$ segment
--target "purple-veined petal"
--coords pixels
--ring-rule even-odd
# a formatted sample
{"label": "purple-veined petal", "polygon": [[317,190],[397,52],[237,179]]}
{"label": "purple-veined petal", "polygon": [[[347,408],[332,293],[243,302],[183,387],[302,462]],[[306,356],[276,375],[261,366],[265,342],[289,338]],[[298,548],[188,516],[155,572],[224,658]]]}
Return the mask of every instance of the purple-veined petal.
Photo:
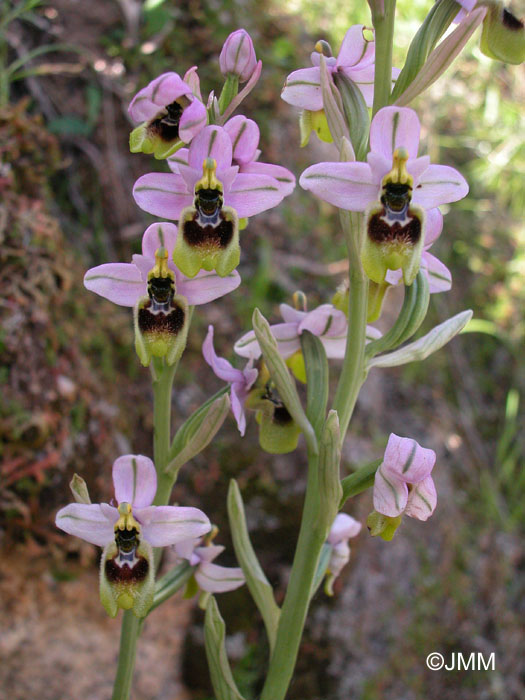
{"label": "purple-veined petal", "polygon": [[434,482],[430,475],[413,487],[409,494],[407,505],[405,511],[406,515],[424,521],[428,519],[433,513],[437,504],[437,495]]}
{"label": "purple-veined petal", "polygon": [[422,267],[425,271],[427,275],[429,283],[429,293],[437,293],[449,291],[452,286],[452,277],[450,271],[440,260],[430,253],[425,251],[422,255]]}
{"label": "purple-veined petal", "polygon": [[215,351],[213,342],[214,336],[214,330],[213,325],[209,325],[207,334],[202,347],[202,352],[205,360],[217,377],[228,383],[244,381],[244,376],[242,370],[236,369],[224,358],[218,356]]}
{"label": "purple-veined petal", "polygon": [[179,134],[182,141],[188,143],[206,126],[207,118],[207,114],[205,106],[197,98],[193,97],[191,103],[184,109],[180,119],[179,130]]}
{"label": "purple-veined petal", "polygon": [[101,509],[99,504],[85,504],[73,503],[59,510],[56,516],[56,523],[57,527],[70,534],[81,538],[93,544],[104,547],[114,539],[114,523],[118,517],[118,512],[114,509],[116,516],[114,522],[107,518]]}
{"label": "purple-veined petal", "polygon": [[389,437],[383,461],[382,468],[383,472],[403,480],[404,482],[412,484],[417,483],[427,477],[431,472],[435,463],[436,455],[433,450],[421,447],[416,440],[409,438],[403,438],[392,433]]}
{"label": "purple-veined petal", "polygon": [[424,244],[426,249],[431,246],[440,235],[443,228],[443,216],[438,207],[426,210],[425,235]]}
{"label": "purple-veined petal", "polygon": [[137,254],[132,255],[132,263],[137,267],[141,274],[145,287],[144,296],[147,291],[147,280],[149,272],[151,271],[155,264],[155,259],[147,257],[143,255]]}
{"label": "purple-veined petal", "polygon": [[208,562],[203,562],[198,568],[195,574],[195,578],[200,588],[211,593],[219,593],[234,590],[245,583],[245,579],[241,569],[232,567],[224,567]]}
{"label": "purple-veined petal", "polygon": [[294,190],[296,182],[295,176],[288,170],[282,166],[256,161],[251,162],[241,166],[240,172],[244,173],[259,174],[270,176],[276,180],[279,186],[280,193],[283,197],[289,195]]}
{"label": "purple-veined petal", "polygon": [[190,87],[193,94],[197,99],[203,102],[200,89],[200,81],[198,75],[198,66],[194,66],[187,70],[183,77],[184,82]]}
{"label": "purple-veined petal", "polygon": [[216,160],[218,172],[231,166],[232,158],[232,145],[230,137],[223,127],[215,125],[211,125],[204,128],[193,140],[190,147],[188,161],[189,166],[202,173],[203,162],[207,158],[212,158]]}
{"label": "purple-veined petal", "polygon": [[240,285],[241,279],[239,273],[235,270],[227,276],[221,278],[215,271],[200,271],[196,277],[189,279],[184,277],[179,271],[177,275],[177,292],[185,296],[189,305],[200,305],[208,303],[229,293],[235,289]]}
{"label": "purple-veined petal", "polygon": [[378,189],[383,178],[392,168],[392,158],[387,158],[381,154],[376,152],[370,151],[367,155],[367,161],[370,167],[372,175],[372,181],[377,184]]}
{"label": "purple-veined petal", "polygon": [[223,127],[229,135],[232,143],[233,153],[233,160],[239,164],[247,164],[254,160],[260,137],[259,129],[255,121],[249,119],[242,115],[237,115],[228,121]]}
{"label": "purple-veined petal", "polygon": [[345,354],[347,338],[345,334],[339,337],[320,337],[323,346],[328,359],[343,359]]}
{"label": "purple-veined petal", "polygon": [[378,152],[386,158],[391,159],[394,151],[398,148],[403,147],[408,151],[409,158],[416,158],[419,144],[420,130],[420,123],[415,111],[409,108],[389,106],[380,109],[372,120],[370,132],[370,147],[372,151]]}
{"label": "purple-veined petal", "polygon": [[249,331],[234,343],[234,352],[239,355],[239,356],[256,360],[261,356],[261,350],[255,335],[254,331]]}
{"label": "purple-veined petal", "polygon": [[362,527],[361,523],[352,517],[345,513],[339,513],[334,520],[327,539],[328,543],[335,545],[342,541],[352,538],[358,535]]}
{"label": "purple-veined petal", "polygon": [[[193,538],[191,539],[185,540],[178,542],[174,545],[177,556],[180,558],[188,560],[193,566],[200,562],[198,555],[196,555],[193,557],[195,548],[198,547],[201,538]],[[194,563],[190,562],[192,558],[194,558]]]}
{"label": "purple-veined petal", "polygon": [[407,165],[407,171],[413,176],[414,182],[414,187],[416,188],[419,181],[426,171],[430,165],[430,156],[420,156],[420,157],[408,160]]}
{"label": "purple-veined petal", "polygon": [[143,536],[152,546],[156,547],[172,545],[184,540],[200,537],[208,532],[212,528],[209,519],[201,510],[191,507],[159,506],[152,506],[142,509],[134,510],[133,514],[142,525]]}
{"label": "purple-veined petal", "polygon": [[237,212],[239,218],[243,218],[250,217],[268,209],[275,207],[282,201],[283,195],[279,189],[278,183],[272,178],[266,175],[255,174],[239,173],[235,179],[228,193],[225,193],[225,204],[234,208]]}
{"label": "purple-veined petal", "polygon": [[247,388],[244,382],[236,382],[232,383],[230,393],[231,409],[237,424],[240,435],[244,436],[246,428],[246,417],[244,407],[247,394]]}
{"label": "purple-veined petal", "polygon": [[170,173],[149,173],[139,178],[136,182],[133,189],[133,196],[138,206],[145,211],[154,215],[173,220],[178,220],[182,209],[192,204],[193,195],[189,193],[182,176]]}
{"label": "purple-veined petal", "polygon": [[455,169],[449,166],[439,165],[432,164],[425,170],[413,192],[413,203],[428,209],[434,208],[442,204],[458,201],[467,195],[469,188],[465,178]]}
{"label": "purple-veined petal", "polygon": [[161,247],[165,248],[168,253],[169,259],[171,259],[177,238],[177,225],[167,222],[159,222],[151,225],[147,228],[143,236],[142,243],[142,251],[144,256],[154,261],[156,251]]}
{"label": "purple-veined petal", "polygon": [[161,109],[170,104],[183,95],[191,94],[191,89],[180,77],[176,72],[167,72],[152,81],[135,96],[129,106],[129,114],[133,121],[138,122],[149,121],[155,118]]}
{"label": "purple-veined petal", "polygon": [[294,308],[288,304],[282,303],[279,307],[280,312],[283,319],[286,323],[295,323],[299,324],[306,317],[308,312],[302,311]]}
{"label": "purple-veined petal", "polygon": [[187,166],[188,162],[189,148],[181,148],[172,155],[166,161],[171,171],[175,173],[175,174],[179,174],[178,166],[182,164]]}
{"label": "purple-veined petal", "polygon": [[354,25],[347,30],[343,39],[337,59],[337,66],[342,66],[351,67],[360,64],[364,65],[370,63],[374,58],[374,42],[369,42],[365,40],[363,33],[364,25]]}
{"label": "purple-veined petal", "polygon": [[322,162],[309,167],[301,175],[299,182],[304,189],[312,191],[316,196],[338,207],[352,211],[364,211],[370,203],[376,200],[378,196],[378,186],[374,183],[371,169],[367,163],[355,162]]}
{"label": "purple-veined petal", "polygon": [[331,304],[324,304],[309,312],[307,315],[300,323],[298,329],[298,335],[307,330],[319,337],[323,336],[334,337],[344,335],[346,339],[347,322],[346,315]]}
{"label": "purple-veined petal", "polygon": [[145,294],[147,290],[146,284],[142,278],[140,271],[134,264],[124,263],[106,263],[90,269],[86,273],[84,277],[84,286],[88,289],[116,304],[128,307],[133,307],[139,298]]}
{"label": "purple-veined petal", "polygon": [[368,107],[371,107],[373,103],[375,67],[373,63],[361,68],[341,68],[342,72],[358,86],[363,96]]}
{"label": "purple-veined petal", "polygon": [[281,93],[281,98],[287,103],[297,107],[311,111],[317,111],[323,109],[323,103],[320,79],[320,68],[315,66],[311,68],[301,69],[292,72],[287,78],[284,87]]}
{"label": "purple-veined petal", "polygon": [[283,323],[279,324],[271,325],[270,329],[277,342],[279,352],[284,359],[286,359],[291,356],[301,348],[299,336],[297,330],[297,323]]}
{"label": "purple-veined petal", "polygon": [[141,455],[126,455],[120,457],[114,462],[112,472],[116,500],[119,504],[123,502],[131,504],[133,508],[141,509],[151,505],[155,496],[157,487],[157,479],[155,467],[151,459]]}
{"label": "purple-veined petal", "polygon": [[402,480],[389,472],[385,473],[384,464],[382,464],[376,472],[373,491],[373,503],[375,511],[390,517],[396,517],[402,513],[405,509],[408,497],[408,487]]}
{"label": "purple-veined petal", "polygon": [[200,562],[211,562],[216,558],[224,551],[225,547],[221,545],[215,545],[211,544],[206,546],[198,546],[195,548],[195,552],[198,557]]}

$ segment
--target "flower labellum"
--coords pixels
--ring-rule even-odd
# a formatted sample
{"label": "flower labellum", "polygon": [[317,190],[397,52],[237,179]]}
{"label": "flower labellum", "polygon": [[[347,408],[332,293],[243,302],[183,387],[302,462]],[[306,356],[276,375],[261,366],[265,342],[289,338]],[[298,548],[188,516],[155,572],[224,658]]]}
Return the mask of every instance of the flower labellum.
{"label": "flower labellum", "polygon": [[240,260],[239,229],[237,213],[233,208],[224,206],[223,185],[216,177],[217,164],[214,158],[207,157],[203,163],[203,176],[195,185],[194,205],[186,208],[181,212],[179,224],[179,234],[173,256],[175,263],[187,277],[194,277],[202,268],[208,271],[215,270],[220,277],[228,276],[237,266]]}
{"label": "flower labellum", "polygon": [[140,298],[134,308],[135,344],[137,353],[143,365],[148,367],[152,356],[159,357],[165,357],[168,365],[172,365],[179,359],[186,345],[188,329],[188,303],[184,296],[175,294],[175,274],[168,266],[168,251],[162,247],[157,250],[155,257],[155,265],[148,275],[148,296]]}
{"label": "flower labellum", "polygon": [[191,566],[195,567],[194,576],[196,584],[200,590],[212,594],[231,591],[236,589],[245,583],[245,578],[241,569],[237,567],[225,567],[212,563],[224,550],[224,546],[211,544],[218,530],[214,527],[209,534],[202,538],[187,540],[174,546],[178,558],[187,560]]}
{"label": "flower labellum", "polygon": [[518,65],[525,61],[525,26],[523,21],[514,15],[500,3],[489,6],[483,24],[480,47],[482,52],[488,57],[505,62]]}
{"label": "flower labellum", "polygon": [[397,148],[393,154],[393,169],[383,178],[380,201],[373,203],[368,207],[365,217],[365,236],[362,257],[363,268],[370,279],[377,284],[384,282],[388,269],[395,270],[401,268],[405,285],[411,285],[419,270],[424,238],[425,213],[421,207],[411,205],[413,186],[413,177],[407,172],[406,165],[408,154],[405,148]]}
{"label": "flower labellum", "polygon": [[129,108],[129,113],[134,122],[143,122],[130,133],[130,149],[132,153],[141,152],[154,155],[158,159],[166,158],[192,139],[207,123],[206,109],[202,103],[192,92],[190,85],[173,72],[163,74],[154,80],[134,97]]}

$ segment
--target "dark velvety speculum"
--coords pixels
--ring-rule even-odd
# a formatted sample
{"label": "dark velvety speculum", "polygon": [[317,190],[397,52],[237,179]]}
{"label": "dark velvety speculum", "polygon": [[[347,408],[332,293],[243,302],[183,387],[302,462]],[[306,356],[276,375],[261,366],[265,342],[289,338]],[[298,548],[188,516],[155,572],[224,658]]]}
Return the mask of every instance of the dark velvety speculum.
{"label": "dark velvety speculum", "polygon": [[200,210],[205,216],[212,216],[217,213],[222,205],[222,196],[218,189],[201,189],[196,193],[195,204],[196,208]]}
{"label": "dark velvety speculum", "polygon": [[125,529],[123,530],[118,529],[115,533],[115,541],[117,546],[121,551],[125,553],[129,553],[139,545],[138,533],[136,528],[133,528],[130,530]]}
{"label": "dark velvety speculum", "polygon": [[273,422],[279,425],[284,425],[288,424],[292,422],[292,418],[285,406],[282,404],[277,404],[274,410],[273,418]]}
{"label": "dark velvety speculum", "polygon": [[170,142],[179,138],[179,125],[183,110],[182,106],[176,102],[174,102],[166,107],[167,114],[164,116],[151,121],[150,128],[154,130],[163,141]]}
{"label": "dark velvety speculum", "polygon": [[382,210],[371,216],[368,222],[368,235],[371,240],[378,243],[391,242],[406,242],[414,245],[418,243],[421,237],[421,223],[418,217],[411,215],[411,211],[409,208],[405,216],[410,220],[406,223],[402,225],[398,220],[390,224],[383,220],[387,217],[387,211],[384,206]]}
{"label": "dark velvety speculum", "polygon": [[506,28],[514,31],[518,31],[524,29],[524,23],[519,19],[506,9],[503,9],[503,24]]}
{"label": "dark velvety speculum", "polygon": [[126,563],[120,566],[115,562],[115,558],[107,560],[105,564],[105,573],[107,578],[110,583],[139,583],[146,579],[149,569],[149,562],[143,557],[138,557],[138,561],[131,567]]}
{"label": "dark velvety speculum", "polygon": [[408,184],[394,183],[387,183],[384,188],[381,198],[381,203],[394,212],[401,212],[410,204],[412,188]]}
{"label": "dark velvety speculum", "polygon": [[160,277],[154,277],[148,281],[148,295],[159,304],[165,304],[171,301],[174,295],[174,285],[173,280],[169,277],[164,278]]}
{"label": "dark velvety speculum", "polygon": [[227,220],[222,212],[219,212],[220,224],[213,226],[208,224],[202,225],[199,221],[199,215],[196,211],[191,219],[183,223],[183,233],[184,239],[190,246],[207,248],[211,247],[222,248],[226,248],[232,240],[234,233],[234,225],[232,221]]}
{"label": "dark velvety speculum", "polygon": [[171,303],[171,310],[167,312],[161,311],[154,313],[151,309],[154,301],[150,300],[138,311],[138,323],[140,331],[143,333],[153,332],[158,333],[166,333],[172,335],[176,335],[182,330],[185,320],[185,313],[183,309],[177,305]]}

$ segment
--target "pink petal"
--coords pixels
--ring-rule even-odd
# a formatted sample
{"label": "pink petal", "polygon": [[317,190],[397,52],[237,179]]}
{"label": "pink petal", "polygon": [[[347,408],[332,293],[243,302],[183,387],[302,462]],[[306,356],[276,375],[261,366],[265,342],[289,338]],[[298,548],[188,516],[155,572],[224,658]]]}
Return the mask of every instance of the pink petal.
{"label": "pink petal", "polygon": [[223,127],[229,135],[232,142],[233,154],[233,158],[237,163],[242,164],[249,163],[255,159],[255,154],[258,146],[260,135],[259,129],[256,123],[252,120],[247,118],[242,115],[238,115],[229,120]]}
{"label": "pink petal", "polygon": [[430,165],[423,174],[414,190],[413,199],[413,203],[423,207],[426,209],[430,209],[446,203],[457,201],[465,197],[469,190],[468,184],[463,176],[456,170],[450,166],[436,165]]}
{"label": "pink petal", "polygon": [[376,472],[373,491],[373,503],[375,511],[390,517],[396,517],[402,513],[405,509],[408,497],[408,489],[406,484],[400,479],[388,472],[386,474],[383,463]]}
{"label": "pink petal", "polygon": [[234,271],[225,277],[220,277],[215,271],[200,271],[194,278],[188,279],[178,272],[177,277],[177,292],[185,296],[190,305],[200,305],[208,303],[229,293],[235,289],[240,285],[241,279],[237,271]]}
{"label": "pink petal", "polygon": [[180,119],[179,130],[179,134],[182,141],[188,143],[206,126],[207,120],[207,114],[205,106],[198,99],[194,97],[189,105],[184,109]]}
{"label": "pink petal", "polygon": [[330,544],[335,545],[343,541],[358,535],[362,526],[360,522],[345,513],[339,513],[336,517],[331,527],[327,540]]}
{"label": "pink petal", "polygon": [[189,148],[181,148],[172,155],[166,161],[171,171],[176,174],[180,173],[178,167],[180,164],[188,166],[188,162]]}
{"label": "pink petal", "polygon": [[221,545],[215,545],[211,544],[206,546],[197,546],[195,550],[200,562],[211,562],[216,558],[224,551],[225,547]]}
{"label": "pink petal", "polygon": [[151,224],[146,230],[143,236],[142,243],[142,251],[144,256],[154,261],[156,251],[161,247],[165,248],[168,253],[169,259],[171,259],[177,236],[177,226],[171,223],[165,222]]}
{"label": "pink petal", "polygon": [[367,63],[374,59],[374,42],[367,42],[364,37],[363,33],[364,25],[354,25],[348,29],[343,39],[337,59],[337,66],[353,67],[362,62]]}
{"label": "pink petal", "polygon": [[392,433],[389,438],[385,452],[382,466],[383,472],[388,472],[388,475],[402,480],[406,483],[414,484],[419,482],[430,475],[435,463],[436,455],[434,451],[430,449],[423,448],[414,439],[400,437]]}
{"label": "pink petal", "polygon": [[133,508],[144,508],[151,505],[155,496],[157,487],[157,477],[154,463],[148,458],[141,455],[124,455],[114,461],[112,473],[116,499],[119,504],[125,502],[131,504]]}
{"label": "pink petal", "polygon": [[324,304],[309,312],[307,315],[300,323],[298,329],[298,335],[307,330],[319,337],[324,336],[332,337],[344,335],[346,339],[347,322],[346,315],[331,304]]}
{"label": "pink petal", "polygon": [[436,293],[449,291],[452,286],[452,277],[449,269],[437,258],[431,254],[425,251],[422,255],[422,269],[424,269],[427,274],[429,285],[429,289],[430,293]]}
{"label": "pink petal", "polygon": [[195,574],[195,578],[200,588],[211,593],[217,593],[230,591],[236,589],[245,583],[245,579],[241,569],[237,568],[224,567],[211,563],[204,562],[200,565]]}
{"label": "pink petal", "polygon": [[151,82],[134,97],[129,107],[129,113],[132,119],[136,122],[150,121],[155,118],[161,109],[170,104],[183,95],[191,94],[191,89],[180,77],[176,72],[169,72],[163,74]]}
{"label": "pink petal", "polygon": [[339,337],[320,337],[323,346],[328,359],[344,359],[347,339],[346,333]]}
{"label": "pink petal", "polygon": [[283,197],[289,195],[294,190],[296,182],[295,176],[288,170],[282,166],[255,161],[241,166],[240,172],[244,173],[259,174],[270,176],[276,180],[279,186],[280,193]]}
{"label": "pink petal", "polygon": [[283,319],[286,323],[294,323],[298,324],[307,316],[307,312],[298,310],[285,303],[281,303],[279,307],[280,312]]}
{"label": "pink petal", "polygon": [[214,327],[210,325],[202,347],[202,352],[205,360],[212,369],[216,376],[224,381],[229,383],[236,382],[243,382],[244,376],[242,371],[234,368],[226,359],[218,356],[215,351],[213,342],[214,334]]}
{"label": "pink petal", "polygon": [[108,263],[89,269],[86,273],[84,279],[84,285],[88,290],[92,291],[116,304],[128,307],[133,307],[139,298],[147,293],[147,285],[143,280],[140,271],[135,265],[126,263]]}
{"label": "pink petal", "polygon": [[193,539],[184,540],[180,542],[176,543],[175,548],[176,553],[179,558],[190,560],[193,554],[195,549],[200,543],[200,538],[191,538]]}
{"label": "pink petal", "polygon": [[409,495],[405,513],[409,516],[425,522],[433,513],[437,504],[437,495],[433,479],[430,476],[425,479],[414,486]]}
{"label": "pink petal", "polygon": [[188,191],[182,176],[169,173],[149,173],[139,178],[134,185],[133,196],[138,206],[145,211],[160,217],[178,221],[182,209],[192,204],[193,194]]}
{"label": "pink petal", "polygon": [[189,166],[202,173],[203,162],[208,157],[216,160],[218,172],[231,166],[232,158],[232,144],[229,136],[222,126],[211,125],[204,128],[193,140],[190,147],[188,160]]}
{"label": "pink petal", "polygon": [[409,173],[413,176],[414,180],[414,187],[417,188],[418,183],[424,174],[430,166],[430,156],[422,156],[414,159],[409,159],[407,163],[407,169]]}
{"label": "pink petal", "polygon": [[202,98],[200,88],[200,81],[198,75],[198,66],[194,66],[188,69],[183,77],[184,82],[190,87],[193,94],[196,98],[202,102]]}
{"label": "pink petal", "polygon": [[375,67],[373,63],[371,65],[360,68],[343,68],[342,72],[358,86],[368,107],[371,107],[373,103]]}
{"label": "pink petal", "polygon": [[143,526],[143,536],[153,547],[172,545],[184,540],[199,537],[210,531],[211,525],[207,516],[200,509],[189,507],[161,506],[149,506],[151,507],[138,510],[134,513]]}
{"label": "pink petal", "polygon": [[282,201],[283,196],[279,189],[277,182],[272,178],[266,175],[239,173],[233,183],[230,190],[225,196],[225,204],[234,208],[240,218],[250,217],[268,209],[275,207]]}
{"label": "pink petal", "polygon": [[319,67],[314,67],[310,68],[302,69],[292,72],[287,78],[284,87],[281,93],[281,98],[287,103],[300,108],[312,111],[317,111],[323,109],[323,103],[320,79],[320,71]]}
{"label": "pink petal", "polygon": [[441,212],[438,208],[434,208],[426,210],[425,237],[424,243],[426,248],[430,247],[435,240],[440,236],[443,228],[443,216]]}
{"label": "pink petal", "polygon": [[234,352],[242,357],[253,359],[258,359],[261,355],[261,350],[255,335],[254,331],[250,331],[243,335],[234,345]]}
{"label": "pink petal", "polygon": [[352,211],[364,211],[370,203],[377,199],[379,192],[378,185],[374,183],[371,169],[367,163],[355,162],[322,162],[309,167],[301,175],[299,182],[304,189],[312,191],[316,196],[338,207]]}
{"label": "pink petal", "polygon": [[420,132],[420,123],[415,111],[409,108],[391,106],[380,109],[372,120],[370,132],[370,147],[372,151],[380,153],[386,158],[391,159],[396,148],[404,147],[408,150],[409,158],[416,158],[418,149]]}
{"label": "pink petal", "polygon": [[85,504],[73,503],[59,510],[56,516],[56,526],[69,534],[79,537],[90,543],[103,547],[110,543],[114,538],[114,523],[119,516],[115,508],[116,518],[113,522],[106,517],[102,511],[99,504]]}

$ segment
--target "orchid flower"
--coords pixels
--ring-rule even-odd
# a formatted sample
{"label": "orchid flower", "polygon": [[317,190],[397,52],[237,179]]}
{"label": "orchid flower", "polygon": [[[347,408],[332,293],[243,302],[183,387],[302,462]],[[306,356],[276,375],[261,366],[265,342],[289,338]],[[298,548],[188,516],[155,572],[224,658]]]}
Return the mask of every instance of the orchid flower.
{"label": "orchid flower", "polygon": [[234,76],[238,78],[239,82],[245,82],[249,80],[256,68],[257,62],[254,46],[250,35],[243,29],[238,29],[230,34],[227,38],[222,48],[219,59],[219,63],[221,72],[224,76]]}
{"label": "orchid flower", "polygon": [[177,238],[177,226],[171,223],[164,222],[153,224],[146,229],[142,241],[142,254],[132,255],[132,263],[106,263],[88,270],[84,278],[84,284],[86,288],[121,306],[134,307],[139,299],[147,294],[148,275],[155,265],[155,254],[159,248],[163,248],[168,252],[169,268],[174,274],[176,291],[186,298],[189,305],[201,305],[212,301],[236,289],[240,283],[240,277],[235,270],[228,277],[220,277],[214,272],[201,272],[192,279],[188,279],[171,261]]}
{"label": "orchid flower", "polygon": [[210,324],[202,349],[204,358],[217,377],[231,384],[230,394],[232,411],[234,415],[241,436],[244,436],[246,426],[245,403],[250,390],[257,378],[258,374],[258,370],[253,367],[253,359],[250,359],[243,370],[234,368],[227,360],[218,356],[215,351],[213,342],[214,334],[214,328]]}
{"label": "orchid flower", "polygon": [[182,80],[176,72],[163,73],[135,95],[129,107],[129,115],[134,122],[141,123],[130,135],[130,151],[137,152],[152,153],[158,159],[167,158],[185,143],[189,143],[206,125],[207,115],[205,105],[192,93],[192,85],[198,89],[198,79],[193,67]]}
{"label": "orchid flower", "polygon": [[239,173],[263,174],[275,178],[279,185],[283,197],[289,195],[295,187],[296,180],[294,175],[288,170],[281,166],[257,161],[261,152],[258,148],[260,136],[259,128],[255,122],[242,115],[238,115],[229,120],[224,126],[232,141],[233,152],[232,163],[239,166]]}
{"label": "orchid flower", "polygon": [[224,567],[211,562],[224,551],[224,546],[204,543],[209,538],[198,538],[186,540],[175,545],[175,550],[179,558],[187,560],[191,566],[196,567],[194,574],[197,583],[200,589],[209,593],[220,593],[235,590],[246,582],[241,568],[234,567]]}
{"label": "orchid flower", "polygon": [[56,515],[56,526],[66,532],[104,548],[101,560],[100,579],[101,600],[109,615],[115,617],[119,607],[131,610],[139,617],[145,616],[153,600],[154,586],[154,567],[152,547],[164,547],[204,535],[211,529],[209,519],[201,510],[191,507],[159,506],[152,505],[157,489],[157,478],[154,464],[149,458],[139,455],[120,456],[114,463],[112,473],[117,507],[106,503],[96,504],[74,503],[62,508]]}
{"label": "orchid flower", "polygon": [[[306,381],[304,362],[302,358],[300,336],[305,331],[309,331],[320,339],[324,347],[327,357],[331,359],[343,359],[346,347],[348,325],[346,315],[331,304],[324,304],[309,312],[296,309],[286,304],[280,304],[280,311],[284,322],[272,325],[271,330],[276,340],[280,354],[290,365],[296,377],[302,381]],[[253,331],[249,331],[234,344],[234,352],[243,357],[258,359],[261,355],[261,349]],[[381,333],[375,328],[367,326],[367,339],[371,340],[380,337]]]}
{"label": "orchid flower", "polygon": [[332,547],[332,551],[329,566],[329,572],[336,578],[340,573],[342,569],[350,559],[350,549],[348,545],[349,539],[358,536],[362,526],[361,523],[352,517],[344,513],[339,513],[336,517],[331,527],[327,540],[328,544]]}
{"label": "orchid flower", "polygon": [[366,234],[362,252],[363,265],[368,276],[376,283],[384,282],[388,270],[402,269],[405,284],[411,284],[418,271],[426,232],[427,240],[434,240],[441,230],[442,220],[439,205],[459,200],[467,194],[468,186],[464,178],[453,167],[431,164],[428,156],[417,157],[419,143],[420,125],[417,115],[412,109],[400,107],[386,107],[378,111],[372,122],[370,132],[370,150],[366,162],[327,162],[314,165],[305,170],[300,179],[300,185],[322,199],[340,208],[352,211],[366,211],[365,224]]}
{"label": "orchid flower", "polygon": [[423,448],[413,439],[400,437],[392,433],[389,438],[383,460],[376,473],[373,492],[373,499],[374,507],[377,512],[390,518],[396,518],[402,514],[424,521],[428,519],[435,510],[437,499],[435,486],[431,474],[436,458],[435,452],[430,449]]}

